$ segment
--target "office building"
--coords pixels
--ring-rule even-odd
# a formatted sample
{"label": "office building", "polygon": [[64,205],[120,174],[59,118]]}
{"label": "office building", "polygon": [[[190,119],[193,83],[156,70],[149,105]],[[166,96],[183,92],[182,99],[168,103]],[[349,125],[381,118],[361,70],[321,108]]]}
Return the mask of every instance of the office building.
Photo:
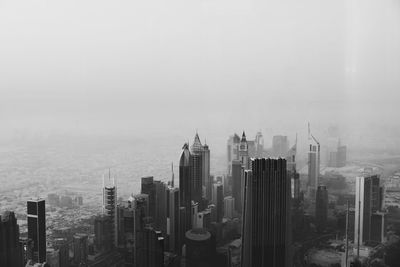
{"label": "office building", "polygon": [[177,253],[179,249],[179,189],[177,188],[169,187],[167,191],[167,208],[166,212],[167,220],[167,229],[166,233],[168,237],[168,244],[165,245],[166,250]]}
{"label": "office building", "polygon": [[248,169],[249,167],[249,160],[248,145],[245,133],[243,130],[241,141],[240,139],[239,152],[239,159],[242,164],[243,168]]}
{"label": "office building", "polygon": [[109,217],[110,221],[110,239],[112,247],[117,247],[118,243],[117,218],[117,214],[116,210],[117,204],[117,190],[115,178],[114,177],[111,182],[111,180],[111,176],[109,173],[109,177],[108,182],[113,184],[105,185],[105,181],[103,176],[103,213],[104,215]]}
{"label": "office building", "polygon": [[141,180],[141,194],[145,194],[148,195],[148,202],[149,216],[155,219],[156,199],[156,186],[154,182],[154,180],[152,176],[147,176],[149,177],[142,177]]}
{"label": "office building", "polygon": [[278,136],[273,136],[272,145],[272,156],[277,157],[286,157],[289,149],[289,144],[287,136],[277,135]]}
{"label": "office building", "polygon": [[259,132],[257,132],[255,139],[255,156],[253,157],[259,158],[263,156],[264,152],[264,139],[262,134],[260,130]]}
{"label": "office building", "polygon": [[221,222],[223,217],[223,210],[224,200],[223,191],[223,187],[222,183],[218,182],[213,184],[213,192],[212,203],[215,204],[216,208],[216,214],[217,218],[216,219],[217,222]]}
{"label": "office building", "polygon": [[141,266],[139,260],[144,250],[144,230],[148,225],[147,221],[149,212],[148,206],[148,202],[149,198],[147,194],[139,194],[132,197],[131,200],[133,205],[134,211],[134,242],[133,247],[134,253],[133,258],[134,256],[134,266]]}
{"label": "office building", "polygon": [[73,260],[76,266],[84,266],[87,264],[88,250],[88,243],[87,245],[88,236],[82,233],[78,233],[73,236],[73,254],[74,252]]}
{"label": "office building", "polygon": [[203,178],[202,179],[203,183],[203,187],[205,191],[204,193],[205,197],[208,201],[210,201],[212,196],[211,189],[212,191],[212,178],[210,174],[210,152],[208,144],[204,144],[202,151],[202,174]]}
{"label": "office building", "polygon": [[227,142],[227,163],[228,169],[227,174],[230,175],[231,175],[231,171],[232,163],[233,160],[239,160],[239,153],[240,137],[235,133],[234,135],[230,136]]}
{"label": "office building", "polygon": [[213,242],[211,234],[206,230],[202,228],[196,228],[186,232],[185,236],[186,244],[186,266],[195,267],[207,267],[211,265],[215,251],[215,245]]}
{"label": "office building", "polygon": [[122,256],[125,264],[125,266],[133,266],[134,263],[133,258],[134,231],[134,214],[135,212],[134,207],[134,203],[131,201],[125,201],[120,203],[117,207],[117,212],[118,234],[118,250]]}
{"label": "office building", "polygon": [[185,232],[191,228],[192,224],[191,208],[192,194],[192,157],[187,143],[185,143],[183,147],[183,151],[180,158],[179,169],[179,186],[180,206],[185,208],[184,214],[185,212],[185,229],[182,230]]}
{"label": "office building", "polygon": [[267,267],[287,267],[291,266],[290,244],[291,246],[290,227],[290,180],[287,176],[286,163],[286,159],[262,159],[251,159],[251,170],[245,171],[244,202],[242,236],[242,267],[252,266]]}
{"label": "office building", "polygon": [[232,196],[228,196],[224,198],[224,217],[227,218],[232,219],[234,216],[235,204],[235,200]]}
{"label": "office building", "polygon": [[203,180],[202,182],[203,174],[203,147],[200,141],[198,134],[196,133],[193,144],[192,143],[190,154],[191,152],[192,168],[192,200],[193,200],[198,203],[201,203],[202,199],[202,194]]}
{"label": "office building", "polygon": [[243,174],[244,174],[241,162],[237,160],[233,160],[235,161],[232,161],[232,195],[235,200],[235,207],[236,211],[240,214],[242,213],[242,195],[243,185],[242,187]]}
{"label": "office building", "polygon": [[326,186],[319,185],[316,194],[316,205],[315,216],[317,231],[321,232],[325,230],[326,228],[327,219],[328,211],[328,192]]}
{"label": "office building", "polygon": [[164,237],[162,237],[161,231],[156,230],[151,227],[146,226],[143,230],[143,244],[142,248],[137,255],[138,255],[137,263],[138,264],[134,266],[147,267],[164,267]]}
{"label": "office building", "polygon": [[0,217],[0,266],[11,266],[22,267],[21,254],[21,247],[19,241],[19,227],[14,212],[6,211]]}
{"label": "office building", "polygon": [[46,222],[45,199],[39,199],[37,200],[29,200],[27,203],[27,209],[28,231],[28,238],[33,241],[33,260],[38,263],[42,263],[46,261],[46,225],[45,220]]}
{"label": "office building", "polygon": [[380,222],[378,226],[374,223],[380,221],[373,217],[373,215],[379,213],[381,208],[381,197],[379,184],[380,180],[378,175],[368,175],[356,178],[356,188],[355,211],[355,219],[354,244],[358,249],[358,245],[364,245],[374,240],[373,235],[374,231],[376,232],[377,227],[379,232],[382,228],[380,227],[381,223]]}
{"label": "office building", "polygon": [[309,147],[308,158],[308,185],[311,189],[315,191],[317,188],[319,181],[319,154],[318,147],[314,145],[310,145]]}
{"label": "office building", "polygon": [[167,184],[161,181],[154,181],[156,194],[155,195],[155,212],[154,223],[156,230],[160,230],[164,233],[166,233],[167,229],[167,193],[168,191]]}
{"label": "office building", "polygon": [[95,236],[94,240],[94,244],[96,251],[101,252],[103,252],[111,250],[112,246],[111,242],[112,238],[112,233],[110,232],[111,226],[111,220],[109,216],[99,216],[95,218],[94,223],[94,232]]}

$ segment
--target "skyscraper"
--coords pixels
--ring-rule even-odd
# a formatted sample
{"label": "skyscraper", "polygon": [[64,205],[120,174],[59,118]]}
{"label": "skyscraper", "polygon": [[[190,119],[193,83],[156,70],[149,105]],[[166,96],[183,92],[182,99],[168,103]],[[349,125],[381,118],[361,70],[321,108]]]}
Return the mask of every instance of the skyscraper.
{"label": "skyscraper", "polygon": [[235,160],[233,161],[232,162],[232,195],[235,200],[235,208],[237,212],[241,214],[242,212],[242,188],[243,190],[242,183],[243,178],[242,180],[243,173],[241,161]]}
{"label": "skyscraper", "polygon": [[318,156],[319,152],[317,150],[317,146],[313,145],[309,145],[308,160],[308,186],[315,190],[317,189],[319,177],[319,167]]}
{"label": "skyscraper", "polygon": [[133,266],[134,262],[133,261],[133,255],[134,233],[134,209],[132,201],[124,201],[117,206],[117,211],[118,217],[117,215],[118,231],[118,249],[120,253],[123,257],[125,266]]}
{"label": "skyscraper", "polygon": [[239,152],[239,160],[241,161],[242,165],[245,169],[248,169],[249,165],[249,159],[248,146],[245,133],[243,130],[241,141],[240,139]]}
{"label": "skyscraper", "polygon": [[202,171],[203,179],[202,177],[203,185],[204,189],[205,187],[205,198],[210,201],[212,196],[211,189],[212,191],[212,181],[210,173],[210,152],[208,144],[204,144],[202,152]]}
{"label": "skyscraper", "polygon": [[164,233],[166,233],[167,227],[167,189],[168,191],[167,186],[164,182],[160,181],[154,181],[156,194],[155,195],[155,213],[154,217],[155,227],[157,230],[161,230]]}
{"label": "skyscraper", "polygon": [[328,192],[326,186],[319,185],[316,194],[316,207],[315,212],[316,226],[318,231],[321,232],[325,230],[327,221],[328,209]]}
{"label": "skyscraper", "polygon": [[354,242],[355,246],[362,245],[369,241],[373,240],[372,234],[373,232],[373,228],[376,227],[373,223],[372,216],[380,210],[381,203],[380,199],[379,176],[377,175],[372,175],[368,176],[356,177],[356,189],[355,212],[355,223]]}
{"label": "skyscraper", "polygon": [[185,232],[191,228],[191,223],[192,219],[191,214],[192,188],[192,162],[191,155],[187,142],[183,146],[183,151],[180,158],[179,169],[179,189],[180,205],[185,208],[185,225],[185,229],[182,230]]}
{"label": "skyscraper", "polygon": [[138,261],[140,263],[136,266],[145,267],[160,267],[164,266],[164,237],[162,237],[161,231],[156,230],[151,227],[146,227],[143,231],[143,242],[144,242],[142,250],[139,255]]}
{"label": "skyscraper", "polygon": [[148,208],[148,195],[144,194],[139,194],[134,196],[133,196],[132,200],[134,209],[134,242],[133,246],[134,254],[134,266],[143,266],[141,262],[141,257],[144,250],[144,230],[146,226],[146,219],[149,213]]}
{"label": "skyscraper", "polygon": [[234,214],[235,199],[231,196],[228,196],[224,198],[224,217],[227,218],[232,219]]}
{"label": "skyscraper", "polygon": [[277,135],[278,136],[273,136],[272,145],[272,153],[274,157],[286,157],[289,149],[289,144],[287,136]]}
{"label": "skyscraper", "polygon": [[94,241],[95,248],[96,250],[101,252],[110,250],[112,246],[111,241],[111,235],[110,231],[111,227],[111,222],[110,217],[106,216],[100,216],[94,219],[94,232],[95,236]]}
{"label": "skyscraper", "polygon": [[179,189],[177,188],[169,187],[167,191],[167,208],[166,212],[167,218],[167,229],[166,233],[168,237],[169,244],[165,244],[169,251],[178,253],[179,247]]}
{"label": "skyscraper", "polygon": [[27,203],[27,209],[28,231],[28,238],[32,240],[34,244],[33,251],[33,260],[38,263],[42,263],[46,261],[46,227],[45,222],[46,218],[45,205],[45,199],[39,199],[37,200],[29,200]]}
{"label": "skyscraper", "polygon": [[22,261],[20,260],[20,256],[22,252],[20,247],[19,240],[19,227],[14,212],[6,211],[0,217],[0,266],[11,266],[22,267]]}
{"label": "skyscraper", "polygon": [[[110,221],[110,240],[113,247],[117,247],[118,243],[117,238],[118,233],[117,230],[117,214],[116,210],[117,200],[117,189],[116,185],[115,178],[112,179],[112,185],[105,185],[105,181],[103,176],[103,214],[109,217]],[[109,172],[109,182],[111,181],[111,177]]]}
{"label": "skyscraper", "polygon": [[255,143],[256,153],[255,157],[258,158],[262,157],[264,152],[264,139],[262,134],[260,130],[259,132],[257,132],[255,139]]}
{"label": "skyscraper", "polygon": [[227,163],[228,169],[227,174],[230,175],[231,175],[231,171],[232,163],[233,160],[239,160],[239,153],[240,137],[235,133],[234,135],[230,136],[227,142]]}
{"label": "skyscraper", "polygon": [[88,251],[87,242],[88,236],[82,233],[78,233],[73,236],[73,249],[74,255],[73,260],[77,267],[78,266],[85,266],[87,262]]}
{"label": "skyscraper", "polygon": [[286,267],[291,266],[290,245],[290,181],[287,175],[285,159],[262,159],[251,159],[251,170],[245,171],[244,200],[242,237],[242,267],[254,266],[261,267]]}
{"label": "skyscraper", "polygon": [[191,147],[192,171],[192,200],[193,200],[198,203],[201,203],[202,199],[202,188],[203,184],[202,180],[203,176],[203,147],[199,138],[198,134],[196,133],[194,140],[194,141]]}
{"label": "skyscraper", "polygon": [[153,177],[152,176],[148,176],[146,177],[142,177],[141,180],[141,194],[147,194],[149,198],[148,201],[149,216],[153,218],[154,221],[155,219],[156,199],[156,188]]}

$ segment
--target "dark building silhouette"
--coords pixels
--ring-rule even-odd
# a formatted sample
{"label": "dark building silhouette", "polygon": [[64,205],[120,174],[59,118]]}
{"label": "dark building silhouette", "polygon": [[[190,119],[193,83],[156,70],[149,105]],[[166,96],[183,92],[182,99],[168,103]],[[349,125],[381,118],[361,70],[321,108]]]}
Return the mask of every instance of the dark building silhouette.
{"label": "dark building silhouette", "polygon": [[133,256],[134,234],[134,210],[132,201],[124,201],[117,206],[117,211],[118,217],[117,215],[118,229],[118,250],[123,257],[125,266],[133,266]]}
{"label": "dark building silhouette", "polygon": [[164,233],[166,233],[167,229],[167,193],[168,191],[167,184],[161,181],[154,181],[156,194],[155,195],[155,214],[154,221],[155,229],[160,230]]}
{"label": "dark building silhouette", "polygon": [[234,135],[230,136],[227,142],[227,164],[228,168],[227,175],[231,175],[232,168],[231,170],[233,160],[239,160],[239,154],[240,136],[235,133]]}
{"label": "dark building silhouette", "polygon": [[138,261],[138,265],[136,266],[143,267],[164,267],[164,237],[162,237],[161,231],[156,230],[151,227],[146,227],[143,231],[143,242],[142,251],[137,255],[139,256]]}
{"label": "dark building silhouette", "polygon": [[192,227],[192,222],[191,212],[192,190],[192,157],[187,143],[185,143],[183,147],[183,151],[180,158],[179,169],[179,186],[180,206],[185,208],[184,214],[185,212],[184,224],[180,224],[185,228],[181,230],[185,232]]}
{"label": "dark building silhouette", "polygon": [[[109,217],[110,221],[110,225],[109,229],[110,233],[110,242],[112,247],[117,247],[118,245],[118,241],[117,218],[117,213],[116,209],[117,205],[117,189],[115,179],[114,177],[112,180],[112,185],[106,185],[108,186],[103,185],[103,212],[105,215]],[[103,180],[103,184],[105,183],[104,178]],[[111,178],[109,174],[109,176],[109,181]]]}
{"label": "dark building silhouette", "polygon": [[232,163],[232,195],[235,200],[235,208],[237,212],[241,214],[242,212],[242,177],[243,173],[242,166],[241,162],[238,160],[233,160]]}
{"label": "dark building silhouette", "polygon": [[73,251],[74,255],[73,259],[74,263],[78,266],[84,266],[87,264],[88,250],[88,246],[87,242],[88,236],[82,233],[78,233],[73,236]]}
{"label": "dark building silhouette", "polygon": [[224,204],[223,185],[219,182],[213,184],[213,203],[215,204],[216,208],[216,213],[217,211],[216,218],[217,216],[216,220],[217,222],[221,222],[223,217],[224,212],[223,210]]}
{"label": "dark building silhouette", "polygon": [[152,176],[147,176],[149,177],[145,177],[141,178],[141,194],[147,194],[148,196],[148,204],[149,216],[155,219],[156,201],[156,186],[154,182],[154,180]]}
{"label": "dark building silhouette", "polygon": [[186,242],[186,266],[195,267],[206,267],[211,266],[215,252],[215,243],[212,238],[211,234],[206,230],[202,228],[196,228],[186,232],[185,236]]}
{"label": "dark building silhouette", "polygon": [[250,164],[252,169],[245,171],[244,200],[242,237],[242,267],[254,266],[261,267],[289,267],[291,263],[290,247],[291,243],[290,224],[290,180],[287,176],[286,163],[286,159],[263,159],[252,159]]}
{"label": "dark building silhouette", "polygon": [[33,260],[38,263],[42,263],[46,261],[46,226],[45,222],[46,218],[45,205],[45,199],[39,199],[37,200],[29,200],[27,203],[27,209],[28,231],[28,238],[33,241]]}
{"label": "dark building silhouette", "polygon": [[202,154],[202,178],[203,186],[205,190],[204,194],[206,199],[210,201],[212,197],[212,178],[210,174],[210,152],[208,144],[204,144],[201,154]]}
{"label": "dark building silhouette", "polygon": [[140,254],[143,253],[144,247],[144,230],[147,225],[146,223],[146,219],[148,215],[148,195],[144,194],[134,195],[132,200],[134,209],[134,248],[133,246],[134,252],[134,266],[142,266],[140,260],[142,259]]}
{"label": "dark building silhouette", "polygon": [[0,217],[0,266],[13,266],[20,267],[22,266],[21,255],[21,247],[19,241],[19,227],[14,212],[6,211]]}
{"label": "dark building silhouette", "polygon": [[94,235],[95,233],[94,243],[95,249],[98,251],[108,251],[112,248],[111,239],[111,234],[110,230],[111,228],[111,221],[109,217],[107,216],[100,216],[95,218],[94,223]]}
{"label": "dark building silhouette", "polygon": [[315,216],[317,231],[321,232],[321,231],[325,230],[327,221],[328,209],[328,192],[326,186],[319,185],[316,194],[316,205]]}
{"label": "dark building silhouette", "polygon": [[168,237],[168,244],[165,244],[166,250],[177,253],[179,250],[179,189],[175,188],[169,187],[167,191],[167,208],[166,212],[167,218],[167,229],[166,233]]}

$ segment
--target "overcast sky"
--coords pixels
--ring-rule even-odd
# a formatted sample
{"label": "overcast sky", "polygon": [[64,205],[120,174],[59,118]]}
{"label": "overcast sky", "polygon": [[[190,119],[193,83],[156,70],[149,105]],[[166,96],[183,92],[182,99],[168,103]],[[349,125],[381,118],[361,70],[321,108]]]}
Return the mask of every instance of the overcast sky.
{"label": "overcast sky", "polygon": [[353,1],[289,0],[285,1],[237,0],[156,0],[134,1],[74,0],[63,1],[0,0],[0,123],[2,133],[11,133],[16,129],[48,131],[144,133],[159,132],[193,132],[195,128],[210,133],[223,133],[246,129],[270,129],[288,134],[301,128],[305,131],[308,120],[317,128],[336,123],[342,125],[387,125],[400,126],[400,0]]}

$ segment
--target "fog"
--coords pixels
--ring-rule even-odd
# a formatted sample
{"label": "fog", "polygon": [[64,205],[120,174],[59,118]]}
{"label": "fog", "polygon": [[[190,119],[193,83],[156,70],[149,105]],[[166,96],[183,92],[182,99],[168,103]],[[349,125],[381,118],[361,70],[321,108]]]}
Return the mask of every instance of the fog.
{"label": "fog", "polygon": [[76,1],[16,1],[2,0],[0,4],[0,112],[1,136],[12,136],[19,132],[90,134],[107,134],[141,136],[156,136],[166,134],[192,137],[196,129],[205,137],[226,140],[228,134],[245,129],[253,134],[260,129],[268,135],[279,134],[306,136],[307,122],[311,123],[316,132],[323,136],[328,126],[337,125],[347,142],[360,146],[377,141],[389,143],[400,134],[399,108],[400,86],[400,2],[387,0],[375,1],[324,1],[316,0],[294,1],[185,0],[113,1],[96,0]]}

